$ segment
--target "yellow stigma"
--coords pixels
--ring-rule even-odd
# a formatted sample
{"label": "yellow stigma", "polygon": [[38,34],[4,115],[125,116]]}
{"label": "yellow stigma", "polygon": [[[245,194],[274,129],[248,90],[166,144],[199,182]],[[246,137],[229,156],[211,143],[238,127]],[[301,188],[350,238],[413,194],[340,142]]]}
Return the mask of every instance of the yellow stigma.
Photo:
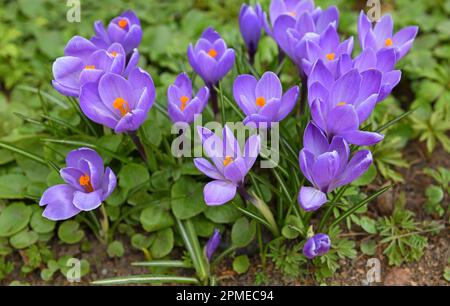
{"label": "yellow stigma", "polygon": [[180,98],[181,104],[181,110],[184,111],[184,109],[185,109],[188,102],[189,102],[189,98],[187,96],[183,96]]}
{"label": "yellow stigma", "polygon": [[335,53],[331,52],[333,53],[330,53],[326,54],[326,58],[330,61],[334,60],[335,58]]}
{"label": "yellow stigma", "polygon": [[127,101],[121,97],[119,97],[114,100],[113,105],[114,108],[119,110],[122,116],[122,117],[131,111],[130,110],[129,105]]}
{"label": "yellow stigma", "polygon": [[218,54],[217,51],[213,48],[211,49],[207,52],[208,55],[214,58],[217,57]]}
{"label": "yellow stigma", "polygon": [[117,56],[117,52],[115,51],[113,51],[109,53],[112,57],[116,57]]}
{"label": "yellow stigma", "polygon": [[291,11],[287,13],[293,17],[296,17],[297,15],[298,14],[294,11]]}
{"label": "yellow stigma", "polygon": [[93,187],[90,181],[90,177],[86,174],[81,176],[80,175],[79,181],[80,185],[84,187],[88,192],[92,192],[93,191]]}
{"label": "yellow stigma", "polygon": [[256,105],[260,107],[263,107],[266,103],[265,98],[261,96],[257,98],[255,102]]}
{"label": "yellow stigma", "polygon": [[96,69],[95,65],[86,65],[84,68],[84,69],[89,70],[91,70]]}
{"label": "yellow stigma", "polygon": [[336,105],[338,106],[343,106],[347,104],[346,102],[341,102]]}
{"label": "yellow stigma", "polygon": [[227,166],[234,161],[232,157],[230,156],[226,156],[224,160],[223,161],[223,165],[226,166]]}
{"label": "yellow stigma", "polygon": [[128,25],[128,21],[125,19],[120,19],[118,23],[119,27],[123,29]]}
{"label": "yellow stigma", "polygon": [[393,44],[393,40],[390,38],[389,38],[385,40],[385,46],[388,47],[392,46]]}

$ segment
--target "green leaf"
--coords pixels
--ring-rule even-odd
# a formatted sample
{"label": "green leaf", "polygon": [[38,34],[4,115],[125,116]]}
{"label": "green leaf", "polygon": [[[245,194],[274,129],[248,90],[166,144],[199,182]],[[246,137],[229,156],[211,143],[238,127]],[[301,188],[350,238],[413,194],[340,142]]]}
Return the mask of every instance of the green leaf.
{"label": "green leaf", "polygon": [[172,211],[176,217],[182,220],[191,218],[201,213],[207,209],[206,205],[203,198],[203,186],[191,178],[187,177],[183,177],[172,186],[171,195],[172,198],[171,203]]}
{"label": "green leaf", "polygon": [[204,213],[207,218],[216,223],[230,223],[236,221],[242,214],[235,208],[231,205],[227,204],[226,205],[216,206],[208,206],[205,211]]}
{"label": "green leaf", "polygon": [[377,245],[376,246],[376,241],[372,239],[367,239],[369,240],[363,240],[360,245],[361,251],[365,254],[371,256],[375,254]]}
{"label": "green leaf", "polygon": [[16,249],[23,249],[28,247],[37,242],[39,236],[36,232],[32,231],[24,230],[14,235],[10,238],[10,244]]}
{"label": "green leaf", "polygon": [[426,188],[425,194],[429,202],[433,203],[434,204],[439,203],[443,200],[444,196],[444,192],[441,187],[434,185],[432,185]]}
{"label": "green leaf", "polygon": [[376,221],[372,219],[365,216],[362,216],[360,220],[360,225],[367,233],[372,234],[376,234],[377,232]]}
{"label": "green leaf", "polygon": [[247,218],[243,217],[235,222],[232,228],[231,236],[232,244],[237,247],[244,247],[251,243],[255,236],[256,230],[256,226],[255,221],[249,222]]}
{"label": "green leaf", "polygon": [[122,167],[119,173],[119,186],[126,190],[130,190],[143,184],[149,181],[149,173],[146,167],[140,164],[131,163]]}
{"label": "green leaf", "polygon": [[242,274],[247,272],[249,268],[250,264],[250,263],[249,259],[247,255],[240,255],[233,260],[233,270],[237,272],[238,274]]}
{"label": "green leaf", "polygon": [[25,190],[29,182],[28,178],[24,175],[20,174],[7,174],[0,176],[0,199],[20,199],[24,198]]}
{"label": "green leaf", "polygon": [[143,227],[147,232],[151,232],[156,231],[170,227],[175,224],[172,216],[169,211],[165,210],[159,205],[154,205],[142,210],[140,217],[140,221]]}
{"label": "green leaf", "polygon": [[289,239],[293,239],[297,238],[300,234],[304,234],[305,228],[304,230],[303,225],[301,221],[297,216],[293,215],[289,215],[286,219],[285,224],[282,229],[282,234],[285,238]]}
{"label": "green leaf", "polygon": [[145,235],[138,233],[139,234],[134,234],[131,239],[131,243],[133,247],[140,250],[149,248],[152,243],[153,243],[154,239],[155,236],[147,237]]}
{"label": "green leaf", "polygon": [[215,226],[215,224],[209,220],[203,215],[198,215],[192,219],[192,222],[194,226],[196,232],[198,236],[207,238],[211,236],[213,233]]}
{"label": "green leaf", "polygon": [[115,240],[109,244],[107,249],[107,253],[110,258],[118,257],[122,257],[124,254],[124,248],[122,242]]}
{"label": "green leaf", "polygon": [[56,222],[47,219],[42,216],[42,209],[37,209],[32,215],[30,222],[31,227],[36,233],[40,234],[44,234],[52,232],[55,227]]}
{"label": "green leaf", "polygon": [[74,244],[79,242],[84,236],[84,232],[80,229],[80,225],[77,221],[69,220],[64,222],[59,226],[58,231],[58,237],[64,242],[68,244]]}
{"label": "green leaf", "polygon": [[[58,264],[60,268],[60,272],[61,272],[63,276],[67,278],[69,272],[76,267],[74,264],[72,256],[66,255],[64,256],[63,256],[58,260]],[[84,259],[79,260],[80,273],[80,277],[82,277],[86,275],[90,272],[90,266],[88,261]]]}
{"label": "green leaf", "polygon": [[173,247],[174,243],[174,239],[173,232],[171,228],[168,228],[157,232],[155,238],[154,242],[151,247],[150,250],[151,253],[154,258],[161,258],[169,254],[171,251]]}
{"label": "green leaf", "polygon": [[32,212],[31,207],[27,206],[23,203],[19,202],[20,203],[14,203],[6,207],[0,214],[0,237],[8,237],[13,235],[17,233],[27,226],[31,216]]}

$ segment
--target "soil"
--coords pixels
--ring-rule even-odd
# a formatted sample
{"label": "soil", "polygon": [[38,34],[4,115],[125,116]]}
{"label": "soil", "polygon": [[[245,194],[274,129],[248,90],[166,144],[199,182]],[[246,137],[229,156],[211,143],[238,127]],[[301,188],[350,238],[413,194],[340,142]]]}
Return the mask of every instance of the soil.
{"label": "soil", "polygon": [[[371,285],[441,285],[446,286],[450,284],[442,277],[449,255],[449,228],[447,223],[446,228],[437,236],[428,236],[429,243],[421,260],[417,262],[404,264],[399,267],[388,266],[387,258],[382,254],[382,250],[379,246],[374,256],[361,255],[352,260],[341,260],[341,267],[332,278],[327,280],[328,285],[367,285],[368,261],[371,257],[379,259],[381,268],[380,281]],[[57,258],[64,255],[69,254],[74,257],[80,255],[90,263],[91,272],[78,283],[69,283],[60,273],[56,273],[52,281],[46,282],[41,279],[38,270],[25,276],[18,271],[22,261],[19,254],[14,255],[14,259],[16,270],[0,283],[6,285],[15,280],[29,283],[33,285],[87,285],[94,280],[120,276],[142,274],[149,273],[145,268],[131,266],[131,262],[145,261],[143,253],[132,248],[127,238],[123,239],[125,253],[123,257],[111,259],[106,253],[106,247],[97,242],[94,237],[89,237],[92,244],[91,252],[81,252],[79,245],[70,246],[59,244],[56,240],[52,248]],[[416,213],[416,220],[431,219],[428,215],[424,213],[423,206],[425,201],[424,189],[432,183],[432,178],[423,174],[423,169],[430,167],[435,168],[439,166],[450,168],[450,155],[440,147],[436,149],[432,155],[428,155],[423,144],[414,141],[404,151],[405,159],[409,162],[410,167],[399,170],[405,179],[405,183],[396,185],[392,190],[378,199],[375,205],[369,206],[369,214],[373,217],[388,215],[392,212],[396,198],[403,191],[406,195],[406,207]],[[238,275],[232,269],[232,263],[230,259],[223,261],[216,272],[221,285],[254,285],[255,277],[260,265],[259,255],[251,257],[251,268],[246,274]],[[285,278],[275,270],[273,265],[269,260],[265,268],[270,281],[268,285],[317,285],[311,276],[305,279],[291,280]],[[364,238],[366,234],[356,232],[346,232],[344,235],[353,237],[358,244]],[[380,185],[367,187],[375,189]],[[444,201],[448,205],[448,198]]]}

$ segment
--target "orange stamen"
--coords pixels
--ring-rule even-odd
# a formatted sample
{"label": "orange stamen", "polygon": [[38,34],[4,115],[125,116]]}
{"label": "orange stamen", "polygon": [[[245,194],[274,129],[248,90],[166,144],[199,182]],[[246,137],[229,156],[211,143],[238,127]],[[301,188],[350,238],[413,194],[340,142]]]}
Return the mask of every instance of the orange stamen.
{"label": "orange stamen", "polygon": [[86,191],[91,192],[95,191],[94,190],[92,185],[90,181],[90,177],[86,174],[81,176],[80,175],[79,181],[80,185],[84,187],[85,187]]}
{"label": "orange stamen", "polygon": [[118,23],[119,27],[123,29],[128,25],[128,21],[125,19],[120,19]]}
{"label": "orange stamen", "polygon": [[335,58],[335,53],[328,53],[330,54],[326,54],[327,59],[330,61],[334,60]]}
{"label": "orange stamen", "polygon": [[298,14],[294,11],[291,11],[287,13],[293,17],[296,17],[297,15]]}
{"label": "orange stamen", "polygon": [[338,106],[343,106],[347,104],[346,102],[341,102],[336,105]]}
{"label": "orange stamen", "polygon": [[109,53],[112,57],[116,57],[117,56],[117,52],[115,51],[113,51]]}
{"label": "orange stamen", "polygon": [[185,96],[183,96],[180,98],[181,104],[181,110],[184,111],[184,108],[185,110],[187,104],[189,101],[189,97]]}
{"label": "orange stamen", "polygon": [[266,103],[265,98],[261,96],[262,97],[258,97],[255,102],[256,105],[260,107],[263,107]]}
{"label": "orange stamen", "polygon": [[223,165],[226,166],[227,166],[235,160],[230,156],[226,156],[224,160],[223,161]]}
{"label": "orange stamen", "polygon": [[121,97],[119,97],[114,100],[113,105],[114,108],[119,110],[122,116],[122,117],[131,111],[130,110],[129,105],[127,101]]}
{"label": "orange stamen", "polygon": [[91,70],[96,69],[95,65],[86,65],[84,68],[84,69]]}
{"label": "orange stamen", "polygon": [[393,40],[390,38],[389,38],[385,40],[385,46],[388,47],[392,46],[393,44]]}
{"label": "orange stamen", "polygon": [[216,50],[212,48],[212,49],[209,50],[207,54],[212,57],[214,58],[217,57],[218,54]]}

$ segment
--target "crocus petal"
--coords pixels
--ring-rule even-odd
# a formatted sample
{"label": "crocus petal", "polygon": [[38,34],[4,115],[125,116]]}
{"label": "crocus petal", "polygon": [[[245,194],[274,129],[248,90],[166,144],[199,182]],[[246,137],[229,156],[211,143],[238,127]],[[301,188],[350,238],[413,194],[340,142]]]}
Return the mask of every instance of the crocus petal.
{"label": "crocus petal", "polygon": [[180,74],[179,74],[175,80],[174,85],[180,89],[181,93],[189,98],[192,98],[192,83],[190,79],[186,73],[184,72]]}
{"label": "crocus petal", "polygon": [[112,170],[108,167],[107,167],[103,176],[102,188],[103,192],[102,197],[102,201],[103,201],[108,197],[111,195],[115,188],[117,183],[117,179],[116,176]]}
{"label": "crocus petal", "polygon": [[281,99],[282,95],[282,88],[281,83],[278,77],[275,73],[268,71],[270,72],[265,72],[261,78],[258,82],[256,86],[255,93],[256,97],[264,97],[268,101],[274,98]]}
{"label": "crocus petal", "polygon": [[287,30],[295,26],[296,20],[292,16],[288,15],[280,15],[276,20],[273,27],[273,34],[276,41],[282,49],[288,56],[292,57],[293,52]]}
{"label": "crocus petal", "polygon": [[73,205],[77,208],[84,211],[89,211],[94,209],[100,206],[102,201],[102,197],[103,191],[102,189],[87,193],[79,191],[75,191],[73,199]]}
{"label": "crocus petal", "polygon": [[241,183],[247,173],[247,169],[246,164],[244,158],[240,157],[239,157],[225,167],[224,168],[224,175],[226,179],[232,182],[237,185]]}
{"label": "crocus petal", "polygon": [[80,161],[85,160],[89,161],[93,166],[93,167],[97,168],[100,173],[103,173],[103,168],[104,166],[103,161],[100,155],[94,150],[87,148],[81,148],[73,150],[67,154],[66,159],[66,163],[67,167],[80,168]]}
{"label": "crocus petal", "polygon": [[392,18],[390,14],[387,14],[383,16],[379,22],[377,22],[374,28],[374,33],[377,38],[377,40],[383,43],[384,45],[385,40],[389,38],[392,38],[393,30],[393,22]]}
{"label": "crocus petal", "polygon": [[204,199],[207,205],[212,206],[222,205],[226,203],[234,198],[236,194],[236,186],[232,183],[228,181],[220,180],[216,180],[207,184],[204,188]]}
{"label": "crocus petal", "polygon": [[225,179],[223,175],[219,172],[217,170],[207,159],[203,158],[194,158],[194,163],[197,169],[204,174],[209,177],[213,179],[219,180],[223,180]]}
{"label": "crocus petal", "polygon": [[410,41],[415,39],[415,38],[418,33],[418,27],[416,26],[409,26],[400,30],[394,35],[393,40],[394,44],[400,46]]}
{"label": "crocus petal", "polygon": [[[156,93],[154,83],[149,73],[138,67],[130,72],[128,80],[129,83],[133,89],[134,95],[134,99],[139,102],[137,104],[144,103],[146,107],[140,107],[144,112],[148,112],[148,111],[152,106],[155,99]],[[144,88],[146,87],[148,96],[145,97],[145,101],[138,101],[144,97],[142,97]]]}
{"label": "crocus petal", "polygon": [[278,99],[272,99],[269,101],[260,109],[259,114],[260,115],[269,119],[269,122],[275,122],[275,119],[279,111],[281,104],[280,100]]}
{"label": "crocus petal", "polygon": [[147,113],[139,109],[136,109],[129,113],[128,113],[120,119],[116,126],[114,130],[115,133],[118,134],[129,131],[136,131],[144,122],[147,116]]}
{"label": "crocus petal", "polygon": [[354,107],[351,105],[341,105],[343,106],[338,106],[332,109],[329,113],[327,119],[328,128],[328,132],[332,135],[340,135],[344,132],[351,130],[356,130],[359,126],[359,119]]}
{"label": "crocus petal", "polygon": [[[383,71],[383,70],[378,67],[377,66],[377,55],[373,49],[369,48],[367,48],[362,51],[359,56],[356,57],[354,61],[354,66],[361,72],[370,69],[377,68]],[[393,50],[392,49],[385,49],[388,50],[392,50],[389,52],[393,52]],[[395,51],[394,53],[394,60],[395,58]]]}
{"label": "crocus petal", "polygon": [[84,188],[80,185],[79,180],[81,176],[86,175],[82,171],[76,168],[70,167],[65,167],[67,168],[60,169],[60,175],[64,181],[72,187],[78,190],[84,190]]}
{"label": "crocus petal", "polygon": [[358,96],[361,80],[361,76],[355,68],[338,79],[333,85],[330,92],[331,105],[335,106],[343,102],[348,104],[352,104]]}
{"label": "crocus petal", "polygon": [[79,58],[84,62],[88,59],[93,52],[97,50],[97,48],[92,42],[85,38],[80,36],[74,36],[67,44],[64,50],[64,55],[69,56],[77,57]]}
{"label": "crocus petal", "polygon": [[333,26],[337,28],[338,24],[337,25],[339,18],[339,12],[336,6],[330,6],[325,10],[321,13],[316,23],[316,30],[318,33],[322,33],[326,28],[329,24],[335,25]]}
{"label": "crocus petal", "polygon": [[358,178],[367,171],[372,162],[372,153],[368,150],[363,150],[356,152],[352,159],[351,159],[341,177],[340,177],[336,187],[346,185],[352,182]]}
{"label": "crocus petal", "polygon": [[326,107],[325,103],[318,99],[315,99],[311,105],[311,114],[312,118],[317,125],[319,127],[326,132],[327,124],[325,120],[326,111]]}
{"label": "crocus petal", "polygon": [[242,155],[241,153],[239,144],[237,140],[234,135],[233,131],[229,129],[229,128],[226,124],[222,131],[223,154],[223,156],[239,157]]}
{"label": "crocus petal", "polygon": [[335,150],[331,152],[324,153],[318,157],[312,168],[312,176],[315,183],[322,191],[327,191],[329,185],[331,181],[335,178],[337,174],[339,169],[340,161],[338,154]]}
{"label": "crocus petal", "polygon": [[316,156],[320,155],[328,150],[329,144],[328,140],[322,130],[316,126],[313,122],[309,122],[304,132],[303,143],[304,148],[311,152]]}
{"label": "crocus petal", "polygon": [[374,94],[368,98],[364,101],[360,103],[356,106],[356,111],[358,115],[359,122],[360,124],[368,119],[372,113],[377,103],[378,99],[378,94]]}
{"label": "crocus petal", "polygon": [[318,82],[322,85],[324,86],[328,86],[334,82],[334,78],[332,74],[326,66],[322,60],[318,60],[313,67],[309,76],[308,80],[308,84],[310,85],[316,82]]}
{"label": "crocus petal", "polygon": [[260,152],[260,136],[258,135],[251,135],[247,140],[245,144],[243,155],[246,164],[247,170],[247,172],[251,169],[257,158]]}
{"label": "crocus petal", "polygon": [[125,35],[123,44],[126,52],[127,54],[132,52],[133,49],[138,47],[142,39],[142,30],[140,26],[136,25],[132,25],[127,34]]}
{"label": "crocus petal", "polygon": [[295,86],[291,88],[283,95],[277,116],[275,117],[275,121],[281,121],[292,111],[296,104],[299,97],[300,90],[298,86]]}
{"label": "crocus petal", "polygon": [[[233,92],[234,98],[238,105],[241,109],[247,116],[257,112],[255,101],[256,99],[255,94],[255,90],[257,82],[256,78],[251,75],[239,75],[235,80],[233,86]],[[245,99],[241,99],[242,96]]]}
{"label": "crocus petal", "polygon": [[119,110],[113,108],[114,101],[118,98],[122,98],[129,103],[131,109],[135,102],[132,88],[130,84],[126,79],[121,76],[114,74],[106,74],[100,79],[98,89],[99,95],[104,104],[118,116],[122,116]]}
{"label": "crocus petal", "polygon": [[80,212],[73,204],[73,200],[75,189],[71,186],[64,184],[53,186],[47,189],[41,197],[39,205],[42,206],[47,205],[43,213],[43,216],[53,221],[64,220],[68,219],[74,216]]}
{"label": "crocus petal", "polygon": [[368,146],[376,144],[384,139],[384,136],[378,133],[372,132],[361,131],[357,130],[352,130],[354,131],[348,131],[341,134],[345,139],[348,142],[355,145],[362,146]]}
{"label": "crocus petal", "polygon": [[350,149],[347,143],[342,136],[334,136],[332,140],[330,145],[328,149],[328,151],[336,151],[338,155],[340,160],[338,173],[342,173],[346,167],[348,162],[348,160],[350,153]]}
{"label": "crocus petal", "polygon": [[326,52],[330,52],[335,51],[340,41],[339,36],[336,29],[332,24],[328,25],[328,26],[320,37],[320,45]]}
{"label": "crocus petal", "polygon": [[308,89],[308,103],[311,107],[313,101],[318,100],[323,101],[327,101],[329,97],[329,94],[328,89],[319,82],[314,82]]}
{"label": "crocus petal", "polygon": [[219,64],[217,68],[217,73],[215,81],[216,82],[223,78],[232,68],[234,64],[235,60],[235,51],[232,49],[227,49],[222,57],[219,62]]}
{"label": "crocus petal", "polygon": [[313,153],[312,153],[306,149],[302,149],[299,154],[299,163],[301,171],[311,184],[315,184],[312,175],[312,165],[313,167],[315,161],[315,157]]}
{"label": "crocus petal", "polygon": [[365,14],[363,10],[361,10],[358,21],[358,34],[360,45],[362,50],[366,49],[364,42],[365,42],[365,37],[368,32],[371,28],[372,26],[371,22],[367,16]]}
{"label": "crocus petal", "polygon": [[211,27],[207,27],[209,28],[205,29],[201,36],[203,38],[211,42],[213,42],[221,38],[217,31],[213,30],[215,29]]}
{"label": "crocus petal", "polygon": [[390,48],[386,48],[381,50],[376,54],[377,62],[376,68],[382,72],[382,73],[386,73],[391,71],[394,69],[396,61],[396,53],[394,49]]}
{"label": "crocus petal", "polygon": [[379,93],[381,85],[382,77],[382,73],[378,70],[374,69],[370,69],[365,71],[360,74],[361,78],[360,88],[359,93],[358,100],[355,104],[356,106],[360,102],[365,100],[371,96]]}
{"label": "crocus petal", "polygon": [[90,119],[95,122],[106,126],[113,129],[116,125],[119,119],[118,115],[113,113],[110,108],[106,107],[103,103],[100,97],[98,92],[98,88],[97,84],[93,83],[88,83],[83,86],[81,90],[80,99],[80,107],[84,114]]}
{"label": "crocus petal", "polygon": [[298,197],[298,201],[302,208],[306,211],[315,211],[321,207],[321,206],[327,202],[327,197],[325,193],[315,188],[309,187],[301,187]]}

